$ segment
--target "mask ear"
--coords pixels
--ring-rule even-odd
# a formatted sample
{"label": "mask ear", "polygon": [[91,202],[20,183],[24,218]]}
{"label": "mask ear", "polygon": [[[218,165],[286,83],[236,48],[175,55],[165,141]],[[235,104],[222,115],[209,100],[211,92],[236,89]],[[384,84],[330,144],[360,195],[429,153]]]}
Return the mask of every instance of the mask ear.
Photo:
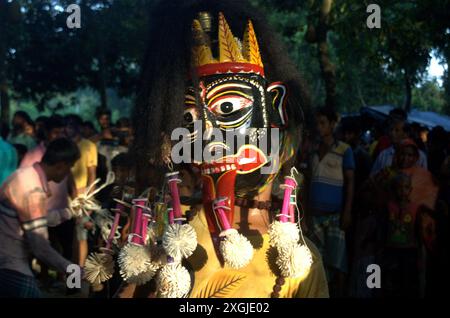
{"label": "mask ear", "polygon": [[288,120],[286,112],[286,108],[285,103],[286,105],[287,90],[286,86],[281,82],[274,82],[267,87],[267,91],[272,98],[271,99],[270,107],[269,107],[272,120],[272,125],[279,128],[286,128],[288,124]]}

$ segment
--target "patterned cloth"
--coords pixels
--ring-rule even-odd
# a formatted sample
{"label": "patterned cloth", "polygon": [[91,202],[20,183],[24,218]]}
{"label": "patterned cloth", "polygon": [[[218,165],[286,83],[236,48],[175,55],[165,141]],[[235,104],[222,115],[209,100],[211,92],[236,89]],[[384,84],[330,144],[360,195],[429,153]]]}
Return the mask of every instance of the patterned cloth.
{"label": "patterned cloth", "polygon": [[35,278],[12,270],[4,269],[0,269],[0,298],[41,298],[41,293],[39,289]]}
{"label": "patterned cloth", "polygon": [[339,141],[335,143],[324,157],[320,160],[318,152],[313,155],[311,164],[312,172],[310,195],[310,201],[311,211],[313,215],[326,215],[336,213],[341,213],[344,199],[344,172],[347,170],[355,170],[355,163],[353,153],[351,147],[347,144]]}
{"label": "patterned cloth", "polygon": [[340,216],[338,213],[333,215],[319,216],[312,216],[313,235],[311,239],[316,245],[322,256],[325,266],[331,267],[339,270],[344,273],[347,272],[347,266],[345,232],[340,229]]}

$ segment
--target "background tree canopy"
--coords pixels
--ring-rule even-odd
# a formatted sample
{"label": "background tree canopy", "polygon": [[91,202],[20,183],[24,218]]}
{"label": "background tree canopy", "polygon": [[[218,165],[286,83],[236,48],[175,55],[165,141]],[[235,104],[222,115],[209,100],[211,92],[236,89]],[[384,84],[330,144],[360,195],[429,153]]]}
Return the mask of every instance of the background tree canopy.
{"label": "background tree canopy", "polygon": [[[369,29],[365,23],[369,14],[366,10],[371,1],[333,0],[250,0],[267,13],[268,20],[281,34],[289,52],[306,79],[315,105],[328,104],[340,111],[353,112],[366,105],[392,104],[410,109],[411,105],[416,108],[450,114],[450,81],[448,66],[440,83],[436,79],[428,78],[426,70],[432,54],[436,55],[446,66],[450,57],[450,0],[376,1],[381,9],[381,28]],[[0,100],[2,120],[8,120],[12,111],[18,108],[48,113],[76,111],[90,118],[96,106],[109,107],[118,114],[128,114],[139,75],[139,64],[145,52],[148,12],[156,0],[0,0]],[[69,15],[65,10],[72,3],[78,3],[81,9],[81,29],[67,29],[66,20]]]}

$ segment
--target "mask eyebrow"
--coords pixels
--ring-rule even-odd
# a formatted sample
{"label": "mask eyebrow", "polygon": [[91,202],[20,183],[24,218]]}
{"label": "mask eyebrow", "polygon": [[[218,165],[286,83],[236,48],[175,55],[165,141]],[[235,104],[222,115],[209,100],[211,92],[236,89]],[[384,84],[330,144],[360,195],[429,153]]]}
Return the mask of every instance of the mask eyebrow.
{"label": "mask eyebrow", "polygon": [[251,87],[246,85],[234,83],[228,83],[230,84],[225,84],[217,86],[207,93],[206,98],[208,99],[215,94],[229,88],[236,88],[251,89]]}
{"label": "mask eyebrow", "polygon": [[194,105],[194,106],[196,105],[196,101],[194,96],[189,94],[186,94],[185,97],[185,105],[188,106]]}
{"label": "mask eyebrow", "polygon": [[253,102],[253,100],[252,96],[246,94],[240,91],[228,90],[227,91],[219,93],[214,96],[210,99],[209,99],[207,104],[208,106],[217,101],[230,96],[228,95],[240,96],[252,102]]}

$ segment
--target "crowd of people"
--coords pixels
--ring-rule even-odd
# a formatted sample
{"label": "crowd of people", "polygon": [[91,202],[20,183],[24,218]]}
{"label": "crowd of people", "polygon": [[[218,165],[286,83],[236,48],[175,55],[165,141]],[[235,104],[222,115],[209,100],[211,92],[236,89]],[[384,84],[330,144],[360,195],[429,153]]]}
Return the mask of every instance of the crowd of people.
{"label": "crowd of people", "polygon": [[[443,292],[447,275],[445,269],[448,265],[448,220],[450,172],[450,134],[438,125],[429,131],[416,123],[408,124],[407,113],[401,109],[393,109],[386,120],[373,129],[375,135],[372,141],[362,137],[364,133],[372,127],[361,127],[361,120],[353,118],[339,121],[338,114],[326,107],[316,111],[316,140],[307,137],[300,151],[298,165],[305,173],[307,180],[303,195],[306,208],[304,223],[308,235],[321,251],[327,271],[331,295],[359,297],[421,297],[437,295]],[[381,270],[380,288],[372,288],[367,284],[368,268],[372,264],[379,265]]]}
{"label": "crowd of people", "polygon": [[[316,131],[304,137],[297,156],[296,168],[306,177],[298,198],[303,207],[302,228],[320,251],[326,269],[331,297],[395,297],[402,296],[421,297],[437,295],[445,288],[446,269],[448,265],[448,210],[450,202],[450,134],[441,127],[435,127],[430,131],[416,124],[408,124],[407,113],[399,109],[393,110],[372,140],[362,139],[363,129],[358,120],[340,120],[338,113],[326,108],[318,108],[315,114]],[[133,130],[129,118],[120,118],[113,126],[110,111],[99,109],[97,113],[98,131],[92,122],[84,121],[77,115],[39,117],[33,122],[26,112],[19,111],[14,114],[11,131],[1,126],[0,151],[1,160],[0,174],[0,296],[4,292],[22,297],[38,297],[41,289],[50,288],[55,281],[62,281],[68,264],[74,263],[83,268],[89,252],[104,244],[100,231],[96,228],[94,214],[73,218],[68,207],[68,200],[87,190],[97,178],[105,181],[109,172],[115,172],[115,181],[96,195],[96,199],[107,209],[114,205],[112,198],[129,191],[131,197],[135,177],[133,161],[127,151],[133,140]],[[180,190],[183,198],[201,191],[198,171],[182,165]],[[367,267],[376,263],[381,269],[381,288],[371,288],[367,283]],[[130,222],[129,218],[123,218],[120,223],[122,233],[120,240],[125,243]],[[91,295],[105,297],[105,287],[101,284],[91,286]],[[26,242],[37,260],[31,262],[24,252]],[[59,276],[50,278],[48,265],[59,270]],[[148,173],[148,178],[159,180],[157,167]],[[11,218],[11,209],[19,211],[17,217]],[[39,286],[32,273],[38,269]],[[121,282],[118,273],[113,282]],[[80,291],[68,288],[68,294]]]}
{"label": "crowd of people", "polygon": [[[64,116],[57,115],[37,117],[34,122],[26,112],[18,111],[13,115],[11,131],[6,125],[1,126],[0,147],[1,164],[0,169],[0,211],[0,235],[3,239],[0,249],[0,279],[2,287],[0,295],[4,292],[8,293],[8,281],[12,290],[16,290],[16,295],[35,297],[39,295],[39,288],[30,277],[34,276],[29,267],[39,271],[38,276],[42,288],[50,288],[55,281],[62,281],[68,264],[74,263],[83,268],[89,252],[93,247],[98,236],[95,228],[94,215],[79,217],[70,217],[69,198],[74,198],[93,184],[97,178],[104,181],[109,171],[115,171],[116,179],[126,182],[131,180],[123,180],[124,172],[130,165],[127,155],[129,145],[132,139],[132,129],[128,118],[120,118],[113,126],[111,122],[111,113],[107,110],[98,109],[96,114],[99,131],[92,122],[82,120],[80,116],[72,114]],[[31,265],[24,255],[25,240],[41,243],[30,246],[36,259]],[[57,215],[58,222],[47,222],[48,230],[43,231],[39,220],[46,215]],[[19,211],[19,221],[12,226],[8,218],[2,217],[12,210]],[[50,277],[48,264],[59,271],[57,277]],[[110,187],[98,194],[106,203]],[[11,243],[11,236],[20,236],[21,246]],[[16,285],[19,280],[23,283],[17,291]],[[34,236],[28,236],[35,230],[39,232]],[[67,293],[76,293],[81,291],[76,289]],[[19,275],[15,282],[10,278]],[[46,244],[47,237],[52,247]],[[53,171],[59,173],[56,179]],[[25,227],[26,222],[33,225]]]}

